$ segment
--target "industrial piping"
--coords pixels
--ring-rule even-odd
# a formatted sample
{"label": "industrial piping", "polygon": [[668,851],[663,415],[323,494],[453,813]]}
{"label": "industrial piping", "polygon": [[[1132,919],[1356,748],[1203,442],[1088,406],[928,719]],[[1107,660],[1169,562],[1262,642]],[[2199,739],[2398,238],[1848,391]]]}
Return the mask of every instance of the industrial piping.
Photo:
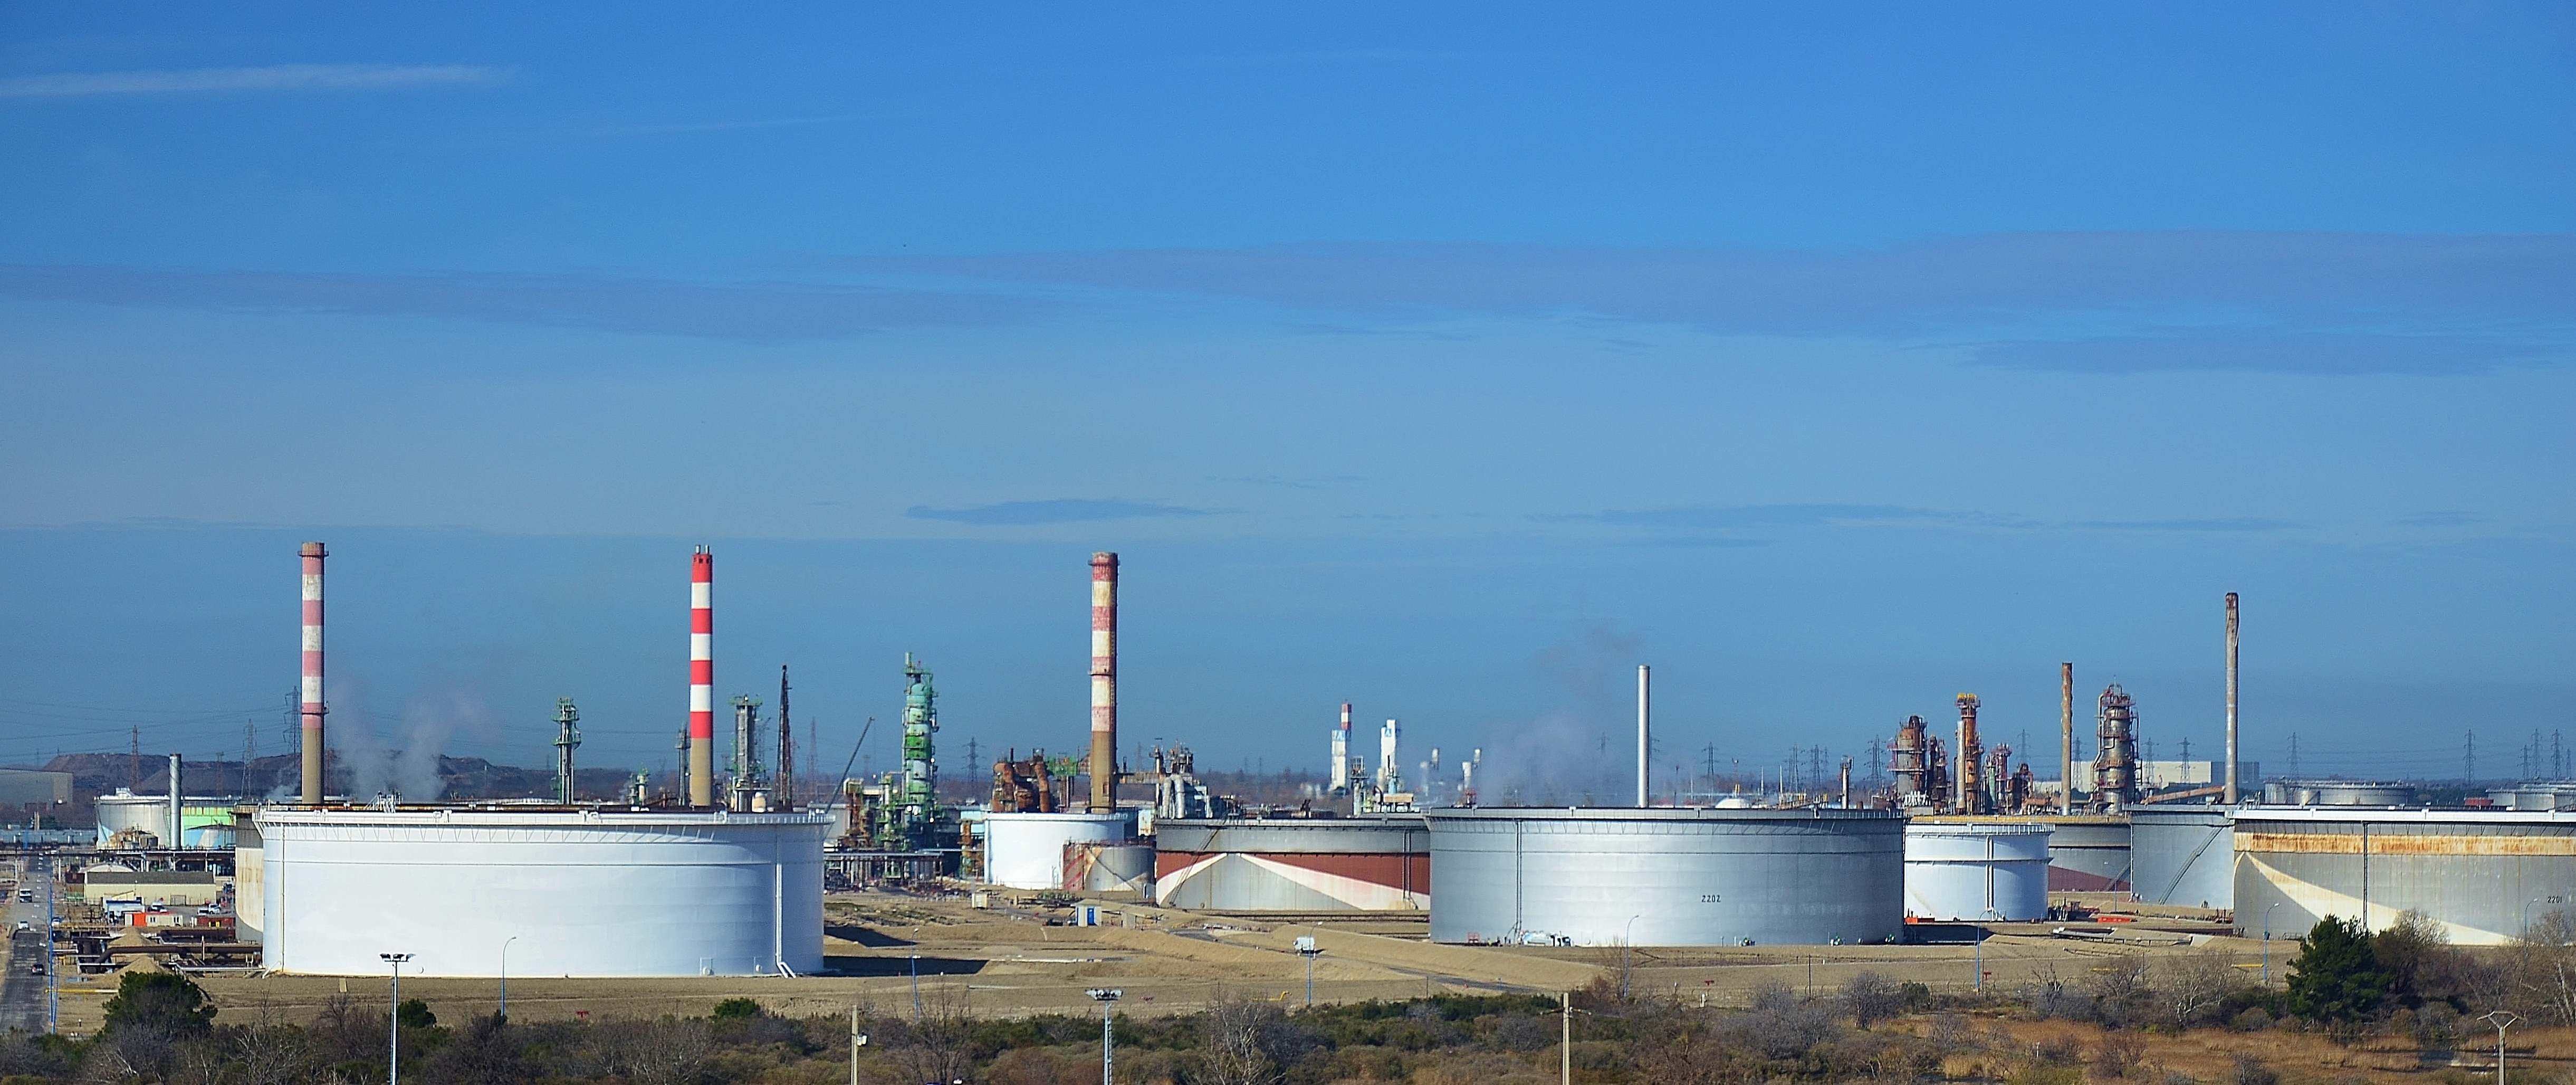
{"label": "industrial piping", "polygon": [[306,805],[320,805],[324,800],[325,734],[324,730],[323,575],[326,552],[323,542],[304,542],[300,548],[302,592],[301,762],[301,801]]}
{"label": "industrial piping", "polygon": [[1639,665],[1637,671],[1637,727],[1636,806],[1643,809],[1649,805],[1650,785],[1650,668],[1646,665]]}
{"label": "industrial piping", "polygon": [[2223,798],[2224,805],[2234,807],[2241,801],[2238,771],[2239,643],[2239,598],[2237,593],[2229,592],[2225,594],[2226,628],[2226,774]]}
{"label": "industrial piping", "polygon": [[703,545],[694,552],[692,560],[688,782],[688,803],[696,809],[713,806],[712,779],[713,704],[712,619],[712,553]]}
{"label": "industrial piping", "polygon": [[1089,764],[1091,791],[1089,810],[1095,814],[1114,813],[1117,776],[1115,753],[1117,719],[1116,694],[1117,554],[1099,551],[1092,555],[1091,712],[1091,746]]}

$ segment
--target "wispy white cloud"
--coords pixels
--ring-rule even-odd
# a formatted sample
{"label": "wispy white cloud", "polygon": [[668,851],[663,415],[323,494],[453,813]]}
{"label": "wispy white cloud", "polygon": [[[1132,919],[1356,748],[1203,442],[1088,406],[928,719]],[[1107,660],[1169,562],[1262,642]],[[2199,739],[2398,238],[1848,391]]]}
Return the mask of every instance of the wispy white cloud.
{"label": "wispy white cloud", "polygon": [[492,85],[505,81],[509,73],[500,68],[466,65],[290,64],[270,66],[30,75],[0,78],[0,98],[34,98],[102,95],[332,89],[386,89],[407,87]]}

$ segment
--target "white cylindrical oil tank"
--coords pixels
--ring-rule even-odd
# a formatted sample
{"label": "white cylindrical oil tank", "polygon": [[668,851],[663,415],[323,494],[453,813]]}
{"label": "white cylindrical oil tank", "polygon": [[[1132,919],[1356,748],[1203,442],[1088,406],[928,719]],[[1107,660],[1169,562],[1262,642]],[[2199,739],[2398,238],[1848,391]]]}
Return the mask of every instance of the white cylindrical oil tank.
{"label": "white cylindrical oil tank", "polygon": [[414,808],[410,809],[263,809],[255,817],[259,843],[263,964],[277,971],[328,974],[382,974],[384,953],[411,953],[406,974],[484,978],[507,973],[532,976],[617,977],[778,974],[822,968],[821,855],[829,815],[708,811]]}
{"label": "white cylindrical oil tank", "polygon": [[1066,849],[1062,886],[1069,891],[1094,892],[1134,892],[1149,900],[1153,898],[1155,887],[1155,849],[1150,843],[1130,842],[1105,844],[1074,844]]}
{"label": "white cylindrical oil tank", "polygon": [[2224,909],[2233,908],[2233,861],[2231,808],[2213,805],[2191,806],[2140,805],[2132,808],[2132,888],[2140,903]]}
{"label": "white cylindrical oil tank", "polygon": [[2320,805],[2314,808],[2242,807],[2232,812],[2233,877],[2232,902],[2239,936],[2297,937],[2328,915],[2360,920],[2372,931],[2387,930],[2411,911],[2423,913],[2453,944],[2493,946],[2547,931],[2554,914],[2576,908],[2576,813],[2445,809],[2376,809]]}
{"label": "white cylindrical oil tank", "polygon": [[114,794],[98,796],[93,800],[98,842],[103,846],[121,831],[133,829],[152,835],[162,848],[179,846],[170,833],[169,799],[167,795],[136,794],[126,788],[119,788]]}
{"label": "white cylindrical oil tank", "polygon": [[1105,814],[992,812],[984,818],[985,863],[983,876],[988,884],[1020,889],[1049,890],[1062,889],[1067,845],[1123,842],[1133,838],[1134,816],[1131,810]]}
{"label": "white cylindrical oil tank", "polygon": [[2051,829],[2046,823],[1917,821],[1905,829],[1904,879],[1907,916],[1911,918],[1948,921],[2020,921],[2046,918]]}
{"label": "white cylindrical oil tank", "polygon": [[1546,942],[1581,945],[1698,945],[1858,943],[1892,941],[1903,926],[1904,819],[1893,812],[1833,809],[1487,808],[1429,810],[1431,867],[1439,883],[1431,908],[1431,938],[1438,942]]}

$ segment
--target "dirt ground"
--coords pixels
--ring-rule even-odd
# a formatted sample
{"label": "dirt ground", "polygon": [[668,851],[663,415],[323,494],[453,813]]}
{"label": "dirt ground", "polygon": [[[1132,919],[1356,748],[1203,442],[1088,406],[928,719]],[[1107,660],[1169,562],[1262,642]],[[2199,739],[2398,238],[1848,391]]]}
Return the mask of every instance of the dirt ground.
{"label": "dirt ground", "polygon": [[[2123,1033],[2144,1042],[2143,1062],[2126,1074],[2127,1080],[2149,1085],[2176,1071],[2201,1082],[2228,1082],[2240,1055],[2254,1057],[2281,1074],[2285,1083],[2420,1085],[2436,1078],[2492,1082],[2495,1064],[2492,1030],[2482,1042],[2471,1032],[2454,1052],[2424,1052],[2408,1039],[2369,1036],[2349,1046],[2339,1046],[2320,1034],[2267,1030],[2249,1033],[2200,1028],[2183,1034]],[[2557,1081],[2576,1068],[2576,1029],[2513,1030],[2508,1041],[2508,1070],[2517,1082],[2530,1072]],[[2098,1027],[2061,1022],[1980,1021],[2011,1042],[1997,1045],[2023,1054],[2050,1038],[2067,1037],[2089,1054],[2104,1035]],[[1976,1066],[1977,1057],[1961,1056],[1943,1069],[1952,1078],[1980,1077],[1997,1068]],[[1927,1023],[1917,1021],[1899,1025],[1921,1032]]]}
{"label": "dirt ground", "polygon": [[[2196,940],[2215,946],[2255,972],[2259,941],[2123,928],[2112,943],[2053,936],[2047,925],[2011,925],[1982,944],[1818,947],[1622,948],[1471,947],[1430,944],[1419,918],[1305,916],[1299,922],[1206,915],[1103,900],[1103,927],[1057,926],[1070,912],[993,899],[994,908],[972,909],[964,899],[863,892],[835,894],[826,899],[826,964],[833,975],[790,978],[513,979],[508,994],[514,1019],[705,1014],[720,999],[750,996],[782,1015],[838,1014],[858,1004],[882,1013],[907,1009],[915,998],[980,1014],[1090,1013],[1089,988],[1114,986],[1127,992],[1120,1010],[1143,1015],[1193,1011],[1219,998],[1249,996],[1301,1003],[1306,997],[1307,962],[1293,950],[1296,937],[1315,936],[1322,954],[1313,962],[1314,998],[1327,1002],[1418,997],[1433,992],[1566,991],[1604,976],[1638,990],[1714,1005],[1739,1005],[1766,979],[1824,994],[1863,969],[1953,992],[1982,982],[2016,988],[2048,973],[2072,980],[2115,953],[2177,953]],[[384,1005],[387,977],[272,975],[246,971],[199,974],[199,980],[229,1020],[309,1020],[327,1001],[344,993],[363,1004]],[[403,995],[421,998],[445,1021],[489,1011],[500,1001],[496,980],[405,979]],[[62,986],[65,1031],[90,1032],[114,976]],[[2208,930],[2185,919],[2170,926]]]}

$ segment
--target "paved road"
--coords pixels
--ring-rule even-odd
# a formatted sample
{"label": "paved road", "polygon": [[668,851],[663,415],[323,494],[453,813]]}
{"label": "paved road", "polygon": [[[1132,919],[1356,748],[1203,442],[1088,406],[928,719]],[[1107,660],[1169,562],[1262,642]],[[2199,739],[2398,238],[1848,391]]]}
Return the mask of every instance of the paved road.
{"label": "paved road", "polygon": [[[17,903],[13,893],[5,912],[0,912],[0,921],[10,933],[5,978],[0,978],[0,1028],[21,1028],[31,1032],[42,1032],[46,1022],[45,978],[42,974],[46,951],[44,905],[41,899],[31,904]],[[15,931],[19,921],[26,921],[32,928],[24,933]]]}

